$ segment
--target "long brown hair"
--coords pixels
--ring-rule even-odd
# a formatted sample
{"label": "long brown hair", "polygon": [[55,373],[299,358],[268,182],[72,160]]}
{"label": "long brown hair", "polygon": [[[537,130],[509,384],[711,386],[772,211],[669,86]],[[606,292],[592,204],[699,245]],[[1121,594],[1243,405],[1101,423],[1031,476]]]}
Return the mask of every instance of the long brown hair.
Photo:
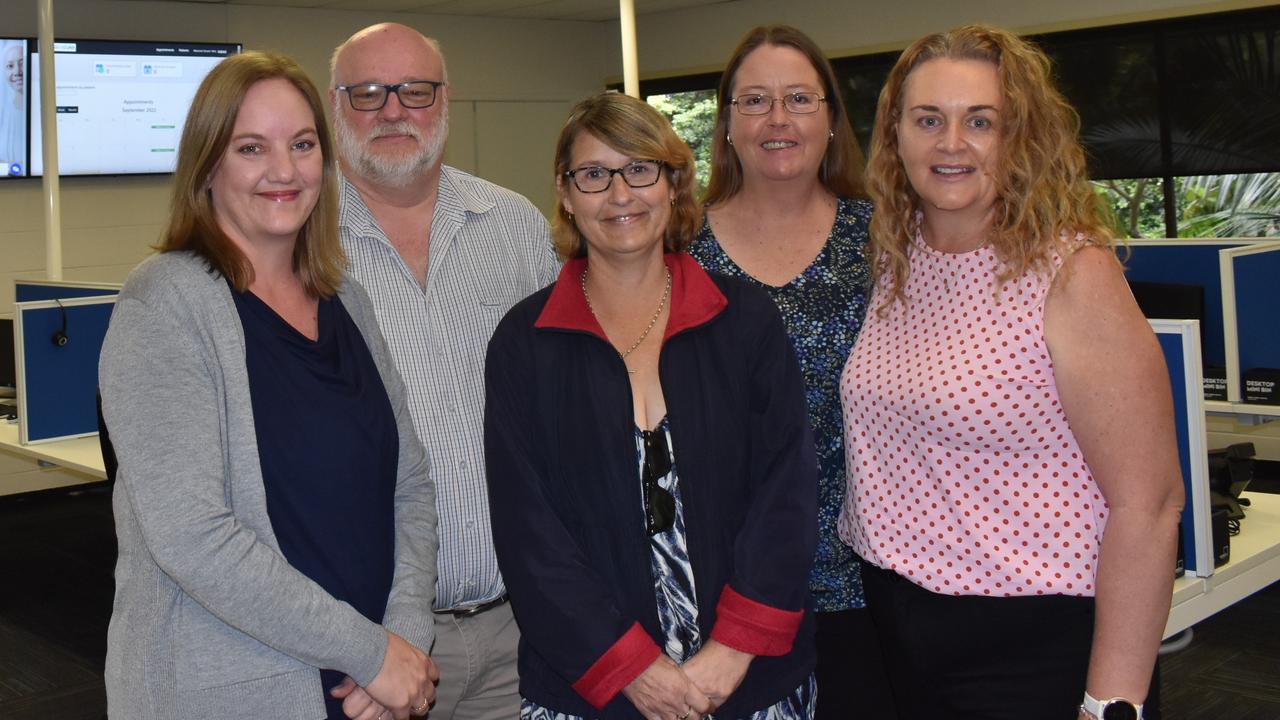
{"label": "long brown hair", "polygon": [[1002,265],[995,282],[997,291],[1007,281],[1029,272],[1048,272],[1053,254],[1063,249],[1060,238],[1083,234],[1091,244],[1110,247],[1114,239],[1103,214],[1104,210],[1089,181],[1084,151],[1078,141],[1079,117],[1053,84],[1049,59],[1037,46],[1007,31],[985,25],[968,25],[921,38],[904,51],[890,73],[879,99],[868,170],[868,187],[876,209],[870,227],[873,269],[876,282],[889,281],[893,290],[879,309],[883,312],[896,299],[902,299],[909,270],[908,248],[914,234],[921,200],[911,185],[899,156],[897,125],[901,118],[904,89],[911,72],[925,62],[940,58],[991,62],[996,67],[1003,97],[995,221],[988,241]]}
{"label": "long brown hair", "polygon": [[320,297],[332,296],[340,285],[345,259],[340,244],[337,226],[337,185],[330,134],[320,95],[301,67],[289,57],[275,53],[247,52],[222,60],[205,78],[195,94],[181,138],[172,192],[170,219],[157,247],[160,252],[187,250],[205,259],[212,269],[226,277],[237,290],[244,291],[253,280],[253,269],[248,259],[218,225],[208,185],[230,141],[243,99],[253,85],[264,80],[282,78],[299,90],[311,109],[323,160],[323,171],[318,202],[300,231],[293,252],[293,266],[309,295]]}
{"label": "long brown hair", "polygon": [[710,177],[702,202],[709,206],[732,197],[743,188],[743,170],[736,152],[728,140],[728,131],[736,74],[746,57],[755,50],[766,45],[792,48],[805,55],[821,80],[832,136],[818,171],[819,179],[827,190],[838,197],[866,197],[863,173],[864,158],[851,129],[838,81],[828,60],[814,41],[798,29],[783,24],[755,27],[747,33],[732,54],[721,77],[717,93],[717,117],[712,136],[712,153]]}
{"label": "long brown hair", "polygon": [[[663,235],[664,251],[677,252],[687,249],[701,222],[701,209],[693,195],[695,169],[692,151],[675,133],[665,118],[647,103],[621,93],[604,92],[585,99],[576,105],[561,132],[555,149],[554,174],[558,192],[570,192],[566,174],[570,169],[572,145],[582,133],[589,133],[616,151],[637,159],[657,160],[665,164],[663,169],[674,195],[671,216]],[[563,260],[587,256],[587,244],[575,222],[562,203],[558,203],[551,229],[556,250]]]}

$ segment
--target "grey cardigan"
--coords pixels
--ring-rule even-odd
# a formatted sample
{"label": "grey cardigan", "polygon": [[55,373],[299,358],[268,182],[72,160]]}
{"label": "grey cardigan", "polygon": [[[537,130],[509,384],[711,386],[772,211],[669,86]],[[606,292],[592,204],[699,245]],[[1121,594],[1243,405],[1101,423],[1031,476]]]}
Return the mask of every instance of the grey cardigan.
{"label": "grey cardigan", "polygon": [[[110,717],[133,720],[189,718],[265,717],[308,720],[325,717],[318,667],[340,670],[366,686],[381,669],[387,642],[386,632],[289,565],[281,553],[269,521],[256,441],[242,327],[226,282],[195,255],[173,251],[149,258],[132,272],[118,298],[98,368],[104,415],[120,462],[113,501],[119,548],[105,673]],[[388,353],[365,291],[347,277],[338,296],[365,338],[391,400],[399,430],[398,474],[395,497],[396,565],[384,626],[426,652],[433,642],[432,604],[436,577],[437,517],[426,457],[409,418],[402,382]]]}

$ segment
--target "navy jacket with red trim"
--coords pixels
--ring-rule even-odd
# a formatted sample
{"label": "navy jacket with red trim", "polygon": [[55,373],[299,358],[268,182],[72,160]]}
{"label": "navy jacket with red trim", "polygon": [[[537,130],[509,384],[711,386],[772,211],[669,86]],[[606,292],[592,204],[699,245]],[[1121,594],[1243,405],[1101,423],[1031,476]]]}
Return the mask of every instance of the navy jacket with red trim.
{"label": "navy jacket with red trim", "polygon": [[[579,284],[586,260],[565,265],[557,283],[517,304],[500,323],[490,343],[486,366],[486,455],[492,522],[498,559],[522,634],[519,661],[521,695],[550,709],[586,717],[636,718],[641,716],[620,692],[658,656],[661,639],[635,454],[632,398],[625,365],[588,309]],[[741,685],[716,714],[725,718],[744,717],[787,696],[808,677],[814,662],[812,617],[808,607],[807,580],[816,541],[816,465],[799,368],[775,305],[765,293],[738,280],[706,273],[686,254],[664,256],[672,275],[671,309],[659,363],[680,484],[703,636],[757,655]]]}

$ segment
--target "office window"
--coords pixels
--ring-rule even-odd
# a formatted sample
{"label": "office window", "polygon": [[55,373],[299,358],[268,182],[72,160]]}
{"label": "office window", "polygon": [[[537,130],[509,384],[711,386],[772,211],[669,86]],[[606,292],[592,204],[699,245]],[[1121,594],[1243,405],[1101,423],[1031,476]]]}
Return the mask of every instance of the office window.
{"label": "office window", "polygon": [[1165,226],[1164,201],[1161,177],[1149,178],[1097,180],[1093,182],[1095,189],[1111,212],[1112,226],[1118,238],[1160,238],[1165,236]]}
{"label": "office window", "polygon": [[697,173],[695,185],[695,196],[700,197],[709,179],[711,156],[711,138],[716,119],[716,89],[709,89],[648,95],[645,100],[668,119],[677,135],[688,144],[693,152]]}
{"label": "office window", "polygon": [[1280,237],[1280,172],[1193,176],[1175,178],[1177,211],[1180,237]]}
{"label": "office window", "polygon": [[[1276,142],[1276,128],[1280,127],[1280,6],[1032,36],[1054,62],[1055,81],[1081,116],[1081,135],[1097,190],[1114,212],[1117,234],[1126,237],[1280,237],[1280,142]],[[880,89],[899,52],[832,59],[858,142],[868,149]],[[712,74],[642,84],[642,91],[667,93],[715,86],[719,78]],[[684,131],[696,134],[698,128],[690,123]]]}

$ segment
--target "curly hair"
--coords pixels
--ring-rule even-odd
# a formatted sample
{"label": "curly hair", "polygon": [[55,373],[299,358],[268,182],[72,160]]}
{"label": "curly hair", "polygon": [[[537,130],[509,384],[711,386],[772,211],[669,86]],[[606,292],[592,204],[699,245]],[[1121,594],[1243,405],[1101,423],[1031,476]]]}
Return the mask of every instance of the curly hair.
{"label": "curly hair", "polygon": [[839,197],[866,197],[863,173],[864,159],[851,127],[835,72],[817,44],[799,29],[785,25],[756,26],[746,34],[732,54],[721,77],[717,93],[717,118],[712,134],[712,152],[710,177],[703,199],[704,205],[710,206],[733,197],[742,189],[744,179],[741,163],[727,137],[737,72],[747,56],[763,45],[792,48],[805,55],[821,80],[832,136],[819,169],[819,179],[827,190]]}
{"label": "curly hair", "polygon": [[868,168],[868,187],[876,209],[870,225],[872,262],[875,282],[891,282],[891,293],[877,310],[882,313],[896,300],[905,300],[904,290],[909,273],[908,247],[915,232],[921,203],[900,160],[897,127],[902,116],[905,86],[914,68],[937,58],[991,62],[996,67],[1003,99],[994,220],[988,241],[1002,266],[995,283],[996,293],[1005,282],[1031,272],[1049,272],[1054,253],[1063,250],[1062,239],[1083,235],[1090,244],[1111,247],[1113,236],[1102,205],[1088,180],[1085,154],[1078,140],[1079,116],[1052,83],[1050,60],[1037,46],[1005,30],[985,25],[967,25],[921,38],[904,51],[889,74],[879,99]]}
{"label": "curly hair", "polygon": [[[554,174],[557,190],[561,194],[568,192],[566,174],[570,169],[572,147],[578,136],[585,131],[615,150],[636,159],[661,161],[674,195],[671,215],[663,236],[664,251],[679,252],[687,249],[702,222],[701,209],[693,195],[695,168],[692,151],[675,133],[665,118],[645,102],[620,93],[609,91],[587,98],[574,107],[557,141],[554,162]],[[586,257],[587,243],[569,211],[559,202],[552,224],[553,245],[562,260]]]}

